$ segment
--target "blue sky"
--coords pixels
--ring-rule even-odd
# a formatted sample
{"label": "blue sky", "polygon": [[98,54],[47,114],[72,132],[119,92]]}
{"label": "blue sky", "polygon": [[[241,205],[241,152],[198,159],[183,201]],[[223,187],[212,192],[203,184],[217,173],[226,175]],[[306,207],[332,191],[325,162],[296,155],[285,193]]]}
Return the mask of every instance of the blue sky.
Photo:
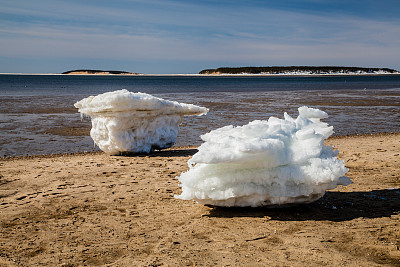
{"label": "blue sky", "polygon": [[201,69],[229,66],[333,65],[369,67],[387,67],[400,70],[400,0],[369,1],[342,0],[330,1],[315,0],[263,1],[259,0],[233,1],[133,0],[14,0],[0,0],[0,73],[58,73],[73,69],[96,69],[121,70],[144,73],[198,73]]}

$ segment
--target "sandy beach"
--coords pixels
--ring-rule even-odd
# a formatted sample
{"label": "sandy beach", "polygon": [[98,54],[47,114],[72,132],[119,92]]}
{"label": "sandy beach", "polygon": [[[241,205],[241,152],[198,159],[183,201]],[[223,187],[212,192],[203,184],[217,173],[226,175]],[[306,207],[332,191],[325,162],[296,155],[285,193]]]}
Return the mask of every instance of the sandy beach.
{"label": "sandy beach", "polygon": [[174,195],[181,193],[176,177],[188,169],[187,161],[196,151],[196,147],[177,147],[149,155],[109,156],[101,152],[23,157],[0,158],[0,266],[229,266],[400,266],[400,133],[329,138],[326,142],[335,146],[340,152],[339,157],[346,161],[353,184],[327,192],[323,198],[312,204],[282,208],[220,208],[201,205],[193,202],[174,199]]}

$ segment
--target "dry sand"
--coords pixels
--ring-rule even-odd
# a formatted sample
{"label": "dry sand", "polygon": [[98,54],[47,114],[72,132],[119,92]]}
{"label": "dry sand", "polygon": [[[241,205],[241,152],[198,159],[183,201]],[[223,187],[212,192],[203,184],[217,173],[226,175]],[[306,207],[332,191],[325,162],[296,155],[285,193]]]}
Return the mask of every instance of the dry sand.
{"label": "dry sand", "polygon": [[337,147],[350,170],[348,174],[355,184],[328,192],[322,199],[312,204],[286,208],[217,208],[200,205],[190,201],[175,200],[173,196],[180,193],[176,176],[188,169],[186,162],[197,150],[192,147],[180,147],[150,155],[122,156],[109,156],[103,153],[43,156],[0,159],[0,266],[84,266],[254,266],[338,266],[400,266],[400,134],[332,138],[326,142]]}

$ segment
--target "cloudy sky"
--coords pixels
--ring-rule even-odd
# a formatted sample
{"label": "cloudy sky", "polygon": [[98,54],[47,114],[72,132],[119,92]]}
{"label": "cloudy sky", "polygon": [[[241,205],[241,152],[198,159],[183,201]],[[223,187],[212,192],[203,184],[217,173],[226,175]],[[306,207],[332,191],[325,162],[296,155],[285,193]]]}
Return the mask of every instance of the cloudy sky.
{"label": "cloudy sky", "polygon": [[400,0],[303,0],[264,0],[249,0],[245,1],[227,0],[214,1],[208,0],[69,0],[0,0],[0,73],[57,73],[73,69],[96,69],[119,70],[146,73],[198,73],[201,69],[231,66],[332,65],[370,67],[387,67],[400,70]]}

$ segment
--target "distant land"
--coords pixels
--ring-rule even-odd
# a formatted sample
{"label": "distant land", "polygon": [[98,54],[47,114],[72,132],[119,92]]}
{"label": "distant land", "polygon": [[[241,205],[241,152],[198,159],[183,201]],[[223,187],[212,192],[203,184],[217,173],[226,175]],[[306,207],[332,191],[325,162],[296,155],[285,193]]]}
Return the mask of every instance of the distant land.
{"label": "distant land", "polygon": [[223,67],[215,69],[205,69],[199,72],[199,74],[214,75],[228,74],[235,75],[257,74],[272,75],[346,75],[369,74],[400,74],[397,70],[386,68],[372,68],[354,67],[332,66],[272,66],[270,67]]}
{"label": "distant land", "polygon": [[[400,74],[400,72],[396,70],[388,68],[375,68],[355,67],[333,66],[268,66],[266,67],[222,67],[214,69],[206,69],[202,70],[197,74],[174,74],[177,75],[360,75],[371,75]],[[85,69],[78,69],[76,70],[72,70],[60,73],[64,75],[145,75],[147,74],[123,71],[109,70]]]}
{"label": "distant land", "polygon": [[81,69],[77,70],[72,70],[61,73],[63,74],[82,75],[139,75],[139,73],[135,73],[123,71],[104,70],[100,70],[84,69]]}

